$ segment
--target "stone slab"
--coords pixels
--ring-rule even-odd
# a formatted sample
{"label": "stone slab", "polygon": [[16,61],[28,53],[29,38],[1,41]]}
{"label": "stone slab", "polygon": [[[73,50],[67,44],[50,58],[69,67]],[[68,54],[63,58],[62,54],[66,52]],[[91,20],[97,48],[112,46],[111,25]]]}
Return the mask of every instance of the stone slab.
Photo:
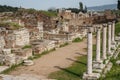
{"label": "stone slab", "polygon": [[0,73],[5,70],[9,68],[8,66],[0,66]]}
{"label": "stone slab", "polygon": [[90,74],[84,73],[83,76],[83,80],[96,80],[100,78],[100,74],[98,73],[94,73]]}
{"label": "stone slab", "polygon": [[100,61],[93,61],[93,69],[103,69],[103,61],[102,60]]}

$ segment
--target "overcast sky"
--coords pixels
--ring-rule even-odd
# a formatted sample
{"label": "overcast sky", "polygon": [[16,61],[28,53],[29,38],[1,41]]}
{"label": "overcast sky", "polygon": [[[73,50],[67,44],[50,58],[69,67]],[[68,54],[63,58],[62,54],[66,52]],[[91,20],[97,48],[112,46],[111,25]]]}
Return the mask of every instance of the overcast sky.
{"label": "overcast sky", "polygon": [[0,0],[0,4],[3,5],[15,6],[20,7],[21,6],[25,8],[34,8],[39,10],[43,9],[41,10],[47,10],[47,9],[52,7],[61,8],[66,8],[70,7],[75,8],[75,7],[78,8],[79,6],[79,2],[83,2],[84,5],[89,6],[96,6],[108,4],[112,4],[117,3],[117,0]]}

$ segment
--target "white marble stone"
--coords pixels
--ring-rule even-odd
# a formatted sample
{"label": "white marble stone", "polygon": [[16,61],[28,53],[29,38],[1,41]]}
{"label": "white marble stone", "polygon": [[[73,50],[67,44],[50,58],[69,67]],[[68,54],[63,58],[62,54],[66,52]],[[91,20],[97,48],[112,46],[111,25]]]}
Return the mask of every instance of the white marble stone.
{"label": "white marble stone", "polygon": [[90,30],[88,33],[88,39],[87,43],[88,47],[87,45],[88,48],[87,55],[87,72],[88,74],[92,74],[92,32]]}
{"label": "white marble stone", "polygon": [[35,63],[31,60],[24,60],[24,65],[29,66],[34,64]]}
{"label": "white marble stone", "polygon": [[119,60],[115,62],[117,63],[116,64],[120,65],[120,60]]}
{"label": "white marble stone", "polygon": [[83,76],[83,80],[96,80],[100,78],[100,74],[99,73],[95,73],[89,74],[84,73]]}
{"label": "white marble stone", "polygon": [[108,23],[108,55],[111,55],[111,29],[112,23],[110,23],[112,22]]}
{"label": "white marble stone", "polygon": [[104,59],[108,58],[106,56],[106,46],[107,48],[106,44],[107,36],[107,31],[106,33],[107,29],[107,25],[105,24],[103,25],[103,29],[102,42],[102,54],[103,52],[102,58]]}
{"label": "white marble stone", "polygon": [[97,33],[96,46],[96,61],[100,61],[101,60],[100,57],[100,43],[101,45],[100,41],[100,37],[101,33],[100,28],[97,29]]}

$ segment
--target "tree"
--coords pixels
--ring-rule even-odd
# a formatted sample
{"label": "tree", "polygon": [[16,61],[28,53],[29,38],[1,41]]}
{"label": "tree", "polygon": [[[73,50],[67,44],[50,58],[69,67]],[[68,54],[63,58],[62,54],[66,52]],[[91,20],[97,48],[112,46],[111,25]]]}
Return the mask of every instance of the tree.
{"label": "tree", "polygon": [[83,3],[81,2],[79,2],[80,11],[83,11]]}
{"label": "tree", "polygon": [[87,11],[87,7],[85,5],[84,12],[85,14]]}
{"label": "tree", "polygon": [[56,12],[57,9],[54,7],[52,7],[47,10],[50,12]]}
{"label": "tree", "polygon": [[117,7],[119,11],[120,9],[120,0],[118,0],[118,2]]}

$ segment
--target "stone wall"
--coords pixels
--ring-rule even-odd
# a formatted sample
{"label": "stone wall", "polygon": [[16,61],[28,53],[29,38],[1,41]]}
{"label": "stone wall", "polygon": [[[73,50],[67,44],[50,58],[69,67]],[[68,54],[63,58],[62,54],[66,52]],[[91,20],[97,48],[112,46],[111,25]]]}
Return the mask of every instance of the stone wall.
{"label": "stone wall", "polygon": [[5,45],[5,41],[3,36],[0,36],[0,49],[3,49]]}
{"label": "stone wall", "polygon": [[23,28],[22,29],[16,30],[13,32],[13,36],[15,37],[15,45],[20,46],[28,45],[29,43],[29,33],[27,29]]}

